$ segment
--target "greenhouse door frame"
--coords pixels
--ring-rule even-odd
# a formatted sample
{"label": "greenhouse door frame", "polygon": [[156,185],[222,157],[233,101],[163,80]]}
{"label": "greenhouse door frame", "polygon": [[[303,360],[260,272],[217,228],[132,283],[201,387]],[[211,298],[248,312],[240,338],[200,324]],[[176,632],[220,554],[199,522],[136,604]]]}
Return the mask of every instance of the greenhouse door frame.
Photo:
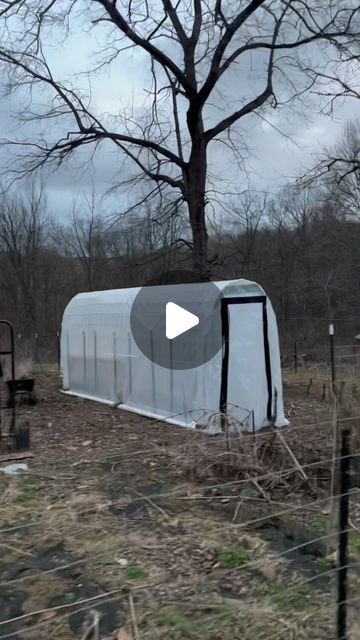
{"label": "greenhouse door frame", "polygon": [[267,296],[234,297],[224,298],[221,301],[221,313],[222,327],[223,351],[220,396],[220,412],[226,415],[227,411],[228,379],[229,355],[230,346],[229,341],[230,322],[229,305],[246,304],[252,304],[257,303],[262,305],[263,334],[265,370],[267,382],[268,395],[267,406],[267,417],[270,422],[272,419],[272,381],[270,355],[268,331],[267,300]]}

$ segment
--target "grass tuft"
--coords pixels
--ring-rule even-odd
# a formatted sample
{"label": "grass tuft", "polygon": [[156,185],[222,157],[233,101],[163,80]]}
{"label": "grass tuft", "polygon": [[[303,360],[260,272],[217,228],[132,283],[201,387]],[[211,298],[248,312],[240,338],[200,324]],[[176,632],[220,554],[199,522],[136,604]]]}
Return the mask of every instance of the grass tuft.
{"label": "grass tuft", "polygon": [[27,504],[31,502],[35,499],[36,485],[30,480],[27,479],[22,481],[19,493],[12,498],[12,502],[15,504]]}
{"label": "grass tuft", "polygon": [[225,568],[230,569],[242,567],[245,564],[250,560],[250,556],[248,551],[243,547],[235,547],[233,548],[223,548],[219,553],[219,561],[222,567]]}
{"label": "grass tuft", "polygon": [[132,565],[128,567],[127,566],[125,573],[126,579],[129,580],[134,580],[146,577],[148,575],[147,574],[146,570],[142,567],[138,565]]}
{"label": "grass tuft", "polygon": [[358,533],[354,531],[350,533],[349,540],[349,546],[350,552],[354,554],[355,555],[360,555],[360,533]]}

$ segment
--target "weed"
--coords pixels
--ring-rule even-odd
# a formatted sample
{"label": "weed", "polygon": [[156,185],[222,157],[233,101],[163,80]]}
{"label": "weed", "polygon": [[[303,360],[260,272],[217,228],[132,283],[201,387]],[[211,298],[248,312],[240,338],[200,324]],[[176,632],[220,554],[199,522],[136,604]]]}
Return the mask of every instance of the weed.
{"label": "weed", "polygon": [[229,569],[241,567],[249,561],[250,557],[248,551],[243,547],[236,547],[232,548],[224,548],[220,550],[219,555],[219,561],[222,567]]}
{"label": "weed", "polygon": [[125,573],[127,580],[134,580],[146,577],[147,573],[144,568],[138,565],[132,565],[128,567],[127,566]]}
{"label": "weed", "polygon": [[244,610],[237,606],[215,605],[202,606],[200,610],[196,604],[192,607],[190,603],[187,609],[174,606],[163,606],[156,613],[158,630],[160,630],[160,638],[172,638],[172,640],[215,640],[227,638],[241,637],[247,639],[266,640],[273,629],[268,621],[257,610],[254,616],[249,610]]}
{"label": "weed", "polygon": [[314,593],[308,588],[304,587],[296,587],[281,585],[273,585],[267,589],[267,594],[270,599],[272,605],[284,613],[304,611],[308,610],[314,602]]}
{"label": "weed", "polygon": [[350,552],[356,555],[360,554],[360,533],[354,532],[352,532],[349,537],[349,546]]}
{"label": "weed", "polygon": [[311,523],[311,528],[316,532],[322,534],[322,533],[327,532],[329,526],[330,520],[329,515],[328,515],[324,513],[318,513],[313,519]]}
{"label": "weed", "polygon": [[324,556],[326,557],[319,558],[318,561],[319,565],[324,568],[321,570],[325,571],[327,569],[334,567],[336,564],[335,558],[332,556]]}
{"label": "weed", "polygon": [[157,615],[160,625],[166,627],[177,634],[179,638],[190,639],[194,639],[199,637],[198,633],[198,629],[196,629],[191,621],[186,615],[179,611],[174,607],[164,607],[159,610]]}
{"label": "weed", "polygon": [[34,500],[35,497],[36,485],[31,481],[27,479],[22,481],[19,493],[13,498],[12,502],[15,504],[26,504]]}

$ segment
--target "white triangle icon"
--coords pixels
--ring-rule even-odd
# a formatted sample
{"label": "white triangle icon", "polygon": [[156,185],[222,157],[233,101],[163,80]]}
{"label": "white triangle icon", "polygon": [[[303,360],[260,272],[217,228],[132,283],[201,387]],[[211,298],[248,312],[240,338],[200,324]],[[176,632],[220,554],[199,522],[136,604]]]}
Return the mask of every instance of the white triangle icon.
{"label": "white triangle icon", "polygon": [[199,324],[199,317],[173,302],[168,302],[166,305],[166,337],[169,339],[173,339],[197,325]]}

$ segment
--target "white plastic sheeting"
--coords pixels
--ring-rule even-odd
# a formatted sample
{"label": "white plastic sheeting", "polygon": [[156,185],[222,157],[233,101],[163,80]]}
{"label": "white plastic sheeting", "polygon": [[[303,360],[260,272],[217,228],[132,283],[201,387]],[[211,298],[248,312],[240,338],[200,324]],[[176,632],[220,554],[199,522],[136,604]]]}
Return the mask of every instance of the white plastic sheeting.
{"label": "white plastic sheeting", "polygon": [[[221,350],[206,364],[190,369],[172,370],[153,364],[138,348],[130,331],[130,314],[132,303],[139,289],[134,288],[77,294],[70,302],[64,312],[61,337],[61,365],[63,376],[63,391],[70,394],[117,405],[122,408],[184,426],[193,427],[219,414],[221,394],[226,393],[226,403],[222,405],[223,410],[250,429],[258,429],[274,421],[277,427],[287,424],[284,414],[278,334],[275,315],[270,302],[260,285],[246,280],[215,282],[228,309],[228,363]],[[219,304],[213,313],[221,313]],[[198,285],[188,284],[192,289]]]}

